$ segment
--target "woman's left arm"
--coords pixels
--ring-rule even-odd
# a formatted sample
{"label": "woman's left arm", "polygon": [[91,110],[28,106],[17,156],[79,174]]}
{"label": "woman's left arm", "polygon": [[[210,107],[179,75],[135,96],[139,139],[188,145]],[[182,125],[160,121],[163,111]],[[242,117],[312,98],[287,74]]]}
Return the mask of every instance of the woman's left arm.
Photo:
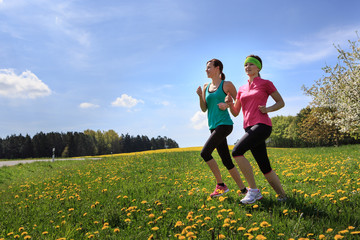
{"label": "woman's left arm", "polygon": [[274,91],[270,96],[274,99],[275,103],[274,105],[268,107],[264,106],[258,106],[260,111],[265,114],[266,113],[273,112],[278,110],[284,107],[285,105],[284,101],[279,92],[278,91]]}

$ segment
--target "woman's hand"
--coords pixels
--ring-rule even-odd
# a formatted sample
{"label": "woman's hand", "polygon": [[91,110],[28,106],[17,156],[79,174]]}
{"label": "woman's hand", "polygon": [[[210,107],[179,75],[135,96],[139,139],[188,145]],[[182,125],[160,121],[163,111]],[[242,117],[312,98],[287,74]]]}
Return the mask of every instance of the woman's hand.
{"label": "woman's hand", "polygon": [[228,104],[223,102],[218,104],[219,109],[224,111],[225,110],[228,108]]}
{"label": "woman's hand", "polygon": [[258,107],[260,111],[264,114],[268,113],[266,106],[262,106],[260,104]]}
{"label": "woman's hand", "polygon": [[230,94],[229,92],[225,98],[225,102],[229,105],[233,103],[233,99]]}
{"label": "woman's hand", "polygon": [[200,96],[198,97],[202,97],[202,91],[203,93],[201,86],[199,86],[196,91],[196,93]]}

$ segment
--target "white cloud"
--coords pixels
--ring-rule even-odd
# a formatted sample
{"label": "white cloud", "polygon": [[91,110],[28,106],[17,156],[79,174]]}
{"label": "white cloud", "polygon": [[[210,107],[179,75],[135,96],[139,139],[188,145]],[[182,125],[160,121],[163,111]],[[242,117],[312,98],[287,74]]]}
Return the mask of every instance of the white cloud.
{"label": "white cloud", "polygon": [[112,101],[112,106],[119,107],[131,108],[135,106],[139,103],[144,103],[144,101],[142,100],[136,99],[126,94],[122,94],[120,98],[119,96],[113,103]]}
{"label": "white cloud", "polygon": [[199,111],[197,111],[190,120],[191,120],[192,128],[199,130],[207,127],[208,125],[207,118],[207,114],[203,112]]}
{"label": "white cloud", "polygon": [[99,105],[86,102],[82,103],[79,105],[80,108],[85,109],[94,108],[98,108],[99,106]]}
{"label": "white cloud", "polygon": [[162,101],[160,104],[164,106],[169,106],[170,104],[170,102],[168,101]]}
{"label": "white cloud", "polygon": [[36,76],[35,74],[28,70],[24,72],[17,76],[13,69],[0,69],[0,95],[9,98],[21,98],[26,99],[28,98],[33,99],[50,95],[51,91],[49,87]]}
{"label": "white cloud", "polygon": [[309,63],[316,61],[322,60],[326,60],[327,57],[336,54],[337,52],[334,45],[340,45],[340,47],[345,48],[348,46],[347,41],[350,40],[354,40],[356,37],[356,30],[359,29],[359,26],[348,26],[350,27],[335,28],[331,28],[325,29],[313,35],[303,39],[300,41],[288,41],[288,46],[284,46],[290,50],[282,51],[272,51],[268,52],[268,62],[272,65],[278,68],[283,69],[290,69],[295,67],[300,64]]}

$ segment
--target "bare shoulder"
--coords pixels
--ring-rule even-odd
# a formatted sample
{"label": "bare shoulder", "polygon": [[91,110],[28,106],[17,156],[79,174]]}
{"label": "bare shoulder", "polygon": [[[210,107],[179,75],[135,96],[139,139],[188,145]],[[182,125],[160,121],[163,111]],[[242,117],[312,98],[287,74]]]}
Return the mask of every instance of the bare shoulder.
{"label": "bare shoulder", "polygon": [[230,81],[224,81],[224,89],[230,89],[235,88],[234,84]]}

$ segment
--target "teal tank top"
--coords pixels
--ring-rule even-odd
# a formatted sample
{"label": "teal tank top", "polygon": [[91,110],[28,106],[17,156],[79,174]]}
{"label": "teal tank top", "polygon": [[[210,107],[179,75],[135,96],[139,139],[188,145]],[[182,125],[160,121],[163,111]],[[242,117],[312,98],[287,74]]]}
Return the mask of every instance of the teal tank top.
{"label": "teal tank top", "polygon": [[209,89],[210,83],[207,85],[205,93],[205,99],[207,104],[208,112],[207,111],[209,129],[211,130],[216,128],[217,126],[222,125],[233,125],[233,122],[228,111],[228,109],[224,110],[220,110],[217,104],[223,102],[225,102],[225,99],[226,95],[223,89],[223,85],[224,81],[222,80],[217,90],[213,92],[209,92]]}

